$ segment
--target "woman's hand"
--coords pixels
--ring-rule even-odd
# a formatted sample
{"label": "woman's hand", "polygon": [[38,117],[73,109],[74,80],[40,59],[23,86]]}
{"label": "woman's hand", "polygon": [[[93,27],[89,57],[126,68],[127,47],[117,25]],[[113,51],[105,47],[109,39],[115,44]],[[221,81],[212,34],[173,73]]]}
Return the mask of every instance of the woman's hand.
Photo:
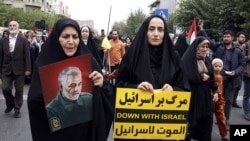
{"label": "woman's hand", "polygon": [[173,87],[171,85],[167,84],[166,84],[162,87],[162,91],[173,91]]}
{"label": "woman's hand", "polygon": [[218,101],[218,93],[214,93],[213,97],[213,101],[216,102]]}
{"label": "woman's hand", "polygon": [[153,93],[154,89],[152,84],[148,82],[145,81],[145,82],[140,83],[137,87],[137,88],[145,91],[149,91],[149,92]]}
{"label": "woman's hand", "polygon": [[210,77],[208,74],[204,73],[203,74],[203,81],[207,81]]}
{"label": "woman's hand", "polygon": [[103,83],[104,79],[102,74],[97,71],[93,71],[89,76],[89,77],[94,84],[94,86],[97,86],[102,87],[103,85]]}

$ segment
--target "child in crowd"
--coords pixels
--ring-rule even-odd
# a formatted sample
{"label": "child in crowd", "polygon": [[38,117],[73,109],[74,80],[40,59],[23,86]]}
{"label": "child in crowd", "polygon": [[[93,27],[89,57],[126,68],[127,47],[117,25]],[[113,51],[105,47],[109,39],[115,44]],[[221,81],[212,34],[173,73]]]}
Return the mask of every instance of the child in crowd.
{"label": "child in crowd", "polygon": [[224,113],[224,109],[225,103],[223,89],[223,77],[221,73],[221,72],[223,68],[223,63],[221,59],[217,58],[216,58],[214,59],[213,59],[212,63],[214,71],[214,80],[218,86],[218,100],[219,101],[215,102],[214,109],[214,111],[217,122],[217,123],[221,137],[221,140],[224,141],[228,141],[230,140],[226,138],[227,134],[226,123],[226,119]]}

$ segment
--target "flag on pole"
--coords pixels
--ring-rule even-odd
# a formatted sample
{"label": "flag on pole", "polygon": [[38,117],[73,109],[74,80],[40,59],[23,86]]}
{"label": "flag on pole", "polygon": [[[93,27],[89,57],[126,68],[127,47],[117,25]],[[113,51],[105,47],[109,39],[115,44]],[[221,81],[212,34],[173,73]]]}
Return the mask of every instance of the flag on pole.
{"label": "flag on pole", "polygon": [[105,49],[110,49],[111,47],[111,46],[110,42],[109,42],[107,37],[105,36],[102,42],[102,45],[101,46]]}
{"label": "flag on pole", "polygon": [[195,39],[197,37],[196,24],[196,17],[194,17],[192,24],[190,27],[187,37],[186,36],[187,42],[190,46],[191,44]]}

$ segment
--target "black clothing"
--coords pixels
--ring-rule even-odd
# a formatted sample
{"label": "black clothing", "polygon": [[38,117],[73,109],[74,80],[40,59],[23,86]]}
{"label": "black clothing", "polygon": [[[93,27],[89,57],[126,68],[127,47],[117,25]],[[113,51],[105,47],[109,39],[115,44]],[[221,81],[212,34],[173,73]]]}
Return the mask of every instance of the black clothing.
{"label": "black clothing", "polygon": [[[196,52],[199,44],[205,40],[208,40],[204,37],[199,37],[195,39],[191,45],[186,51],[183,56],[182,59],[184,66],[185,71],[189,81],[191,89],[191,97],[189,113],[188,119],[190,128],[190,134],[193,139],[205,141],[204,139],[208,140],[207,141],[211,140],[212,125],[213,121],[211,117],[213,117],[213,103],[211,93],[211,89],[214,93],[217,89],[217,85],[214,83],[213,78],[214,78],[213,73],[213,69],[211,61],[209,57],[207,57],[203,58],[206,67],[208,72],[203,72],[210,76],[210,79],[206,81],[203,81],[202,78],[203,77],[202,73],[198,71],[198,67],[197,60],[202,58],[197,58]],[[206,122],[206,126],[204,126],[204,121]],[[200,121],[202,120],[203,122]]]}
{"label": "black clothing", "polygon": [[81,29],[81,31],[83,27],[87,27],[89,30],[89,35],[87,41],[87,45],[84,44],[84,47],[88,47],[87,48],[90,52],[94,58],[95,58],[99,65],[101,69],[103,68],[103,64],[101,60],[102,60],[99,54],[98,47],[98,45],[96,41],[94,40],[91,29],[87,26],[82,26]]}
{"label": "black clothing", "polygon": [[178,52],[180,56],[181,58],[189,46],[187,43],[186,37],[185,34],[183,34],[179,36],[174,46],[174,47]]}
{"label": "black clothing", "polygon": [[[118,75],[116,81],[116,87],[135,88],[142,82],[146,81],[152,84],[154,89],[160,89],[167,83],[171,85],[174,90],[179,90],[183,91],[185,90],[189,90],[189,87],[187,79],[185,79],[180,58],[175,50],[174,50],[172,42],[167,31],[167,27],[165,21],[162,17],[157,15],[153,15],[144,21],[131,45],[126,53],[123,58],[119,67]],[[163,43],[158,46],[153,46],[148,43],[147,35],[149,23],[155,17],[160,18],[164,23],[164,34]],[[115,139],[117,141],[124,139]],[[130,138],[126,140],[131,140]]]}
{"label": "black clothing", "polygon": [[[34,72],[31,81],[30,89],[28,95],[28,105],[29,115],[31,130],[33,141],[97,141],[106,141],[107,139],[109,127],[108,127],[111,123],[113,116],[113,107],[111,107],[107,92],[108,88],[104,88],[94,87],[93,94],[93,120],[91,121],[79,124],[57,131],[53,133],[50,133],[48,119],[46,113],[45,105],[43,97],[43,93],[39,73],[39,67],[50,64],[67,59],[71,57],[66,56],[59,42],[59,37],[62,31],[66,26],[70,26],[75,28],[78,34],[80,41],[77,51],[72,57],[74,57],[84,54],[88,54],[90,52],[85,48],[83,47],[83,43],[81,39],[81,32],[79,26],[77,22],[71,19],[67,18],[63,18],[58,21],[55,25],[50,35],[44,45],[43,49],[40,53],[35,63]],[[94,58],[92,58],[92,70],[96,70],[101,72],[101,70]],[[104,87],[108,87],[108,82],[104,82]]]}

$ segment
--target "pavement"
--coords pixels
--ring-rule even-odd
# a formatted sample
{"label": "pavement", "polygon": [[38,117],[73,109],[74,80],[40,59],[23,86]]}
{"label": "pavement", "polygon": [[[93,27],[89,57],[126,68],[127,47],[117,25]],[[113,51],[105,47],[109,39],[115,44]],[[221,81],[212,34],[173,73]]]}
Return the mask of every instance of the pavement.
{"label": "pavement", "polygon": [[[0,88],[0,123],[2,123],[0,127],[0,141],[32,141],[30,129],[28,113],[27,106],[27,94],[29,89],[29,85],[25,85],[24,92],[24,102],[21,111],[22,118],[15,118],[13,117],[14,113],[14,111],[11,112],[7,114],[4,113],[5,107],[6,109],[5,103],[4,96],[3,98],[1,87]],[[231,116],[229,122],[231,124],[235,124],[250,125],[250,121],[245,120],[243,116],[243,110],[238,108],[233,108],[232,106]],[[217,125],[213,124],[212,141],[221,141],[220,136]],[[242,104],[243,86],[239,93],[239,95],[237,99],[239,105],[243,105]],[[110,133],[107,141],[114,141],[112,133],[112,130],[110,130]],[[230,133],[228,131],[228,138]],[[215,119],[214,122],[215,123]]]}

